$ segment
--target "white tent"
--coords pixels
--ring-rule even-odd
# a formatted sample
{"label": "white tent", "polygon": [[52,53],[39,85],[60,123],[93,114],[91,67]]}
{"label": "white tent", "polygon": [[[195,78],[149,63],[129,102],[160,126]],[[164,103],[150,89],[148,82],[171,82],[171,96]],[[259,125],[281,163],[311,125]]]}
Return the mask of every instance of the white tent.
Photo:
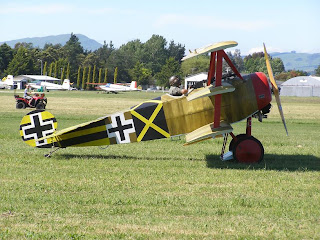
{"label": "white tent", "polygon": [[311,97],[315,96],[320,97],[320,77],[310,76],[298,76],[300,77],[295,77],[288,80],[281,85],[281,92],[280,90],[281,95],[286,96],[292,96],[307,97]]}

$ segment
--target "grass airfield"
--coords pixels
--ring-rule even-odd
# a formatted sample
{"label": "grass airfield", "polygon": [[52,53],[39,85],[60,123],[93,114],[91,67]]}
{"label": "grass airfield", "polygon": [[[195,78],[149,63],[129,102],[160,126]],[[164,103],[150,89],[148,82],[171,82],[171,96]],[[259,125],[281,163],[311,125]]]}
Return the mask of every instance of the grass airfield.
{"label": "grass airfield", "polygon": [[[183,146],[185,137],[122,145],[113,145],[105,149],[99,147],[73,148],[61,149],[50,158],[43,157],[49,149],[38,149],[30,147],[23,142],[19,134],[20,119],[32,109],[16,110],[12,91],[0,91],[0,239],[320,239],[320,98],[303,98],[281,97],[289,134],[287,138],[275,103],[267,119],[260,123],[253,118],[252,134],[261,141],[265,149],[265,159],[259,164],[247,165],[221,161],[219,157],[223,138],[211,140],[188,146]],[[48,98],[47,110],[55,116],[58,122],[58,130],[95,119],[104,115],[127,109],[145,100],[159,96],[162,93],[138,92],[111,94],[81,91],[64,92],[52,91],[45,94]],[[245,121],[233,125],[235,135],[245,132]]]}

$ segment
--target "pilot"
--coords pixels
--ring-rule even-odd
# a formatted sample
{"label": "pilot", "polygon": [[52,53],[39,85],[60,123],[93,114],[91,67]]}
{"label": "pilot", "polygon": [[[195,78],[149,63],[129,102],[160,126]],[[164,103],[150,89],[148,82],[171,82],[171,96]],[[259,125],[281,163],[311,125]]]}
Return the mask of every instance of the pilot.
{"label": "pilot", "polygon": [[169,94],[173,96],[180,96],[184,94],[187,94],[188,90],[187,89],[183,89],[180,87],[181,83],[180,79],[176,76],[172,76],[171,78],[170,76],[169,83],[170,85]]}

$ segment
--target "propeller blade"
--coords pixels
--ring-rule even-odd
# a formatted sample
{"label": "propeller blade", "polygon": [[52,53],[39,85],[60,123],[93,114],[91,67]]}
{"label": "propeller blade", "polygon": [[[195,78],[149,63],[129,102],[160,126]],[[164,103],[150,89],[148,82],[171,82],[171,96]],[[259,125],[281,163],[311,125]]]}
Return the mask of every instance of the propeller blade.
{"label": "propeller blade", "polygon": [[276,100],[279,112],[285,129],[287,135],[288,137],[288,131],[287,129],[285,120],[281,104],[280,96],[279,91],[279,89],[276,83],[274,78],[273,73],[269,59],[266,49],[265,44],[263,44],[264,48],[264,54],[266,62],[267,69],[271,85],[272,85],[273,90]]}
{"label": "propeller blade", "polygon": [[273,76],[273,72],[271,66],[268,56],[265,45],[263,42],[264,50],[264,54],[266,62],[267,69],[270,81],[272,85],[274,91],[276,89],[278,92],[278,87],[275,81]]}

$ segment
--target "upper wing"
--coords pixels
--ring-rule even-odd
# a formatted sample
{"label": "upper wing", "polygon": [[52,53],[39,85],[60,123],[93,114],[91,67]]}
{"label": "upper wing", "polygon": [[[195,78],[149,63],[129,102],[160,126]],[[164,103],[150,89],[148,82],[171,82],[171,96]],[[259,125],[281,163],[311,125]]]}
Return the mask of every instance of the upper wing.
{"label": "upper wing", "polygon": [[199,48],[194,50],[193,53],[191,50],[190,53],[188,55],[183,58],[182,57],[182,61],[199,55],[204,54],[211,52],[215,52],[216,51],[221,50],[232,47],[236,46],[239,44],[235,41],[223,41],[225,42],[220,42],[208,45],[204,47]]}

